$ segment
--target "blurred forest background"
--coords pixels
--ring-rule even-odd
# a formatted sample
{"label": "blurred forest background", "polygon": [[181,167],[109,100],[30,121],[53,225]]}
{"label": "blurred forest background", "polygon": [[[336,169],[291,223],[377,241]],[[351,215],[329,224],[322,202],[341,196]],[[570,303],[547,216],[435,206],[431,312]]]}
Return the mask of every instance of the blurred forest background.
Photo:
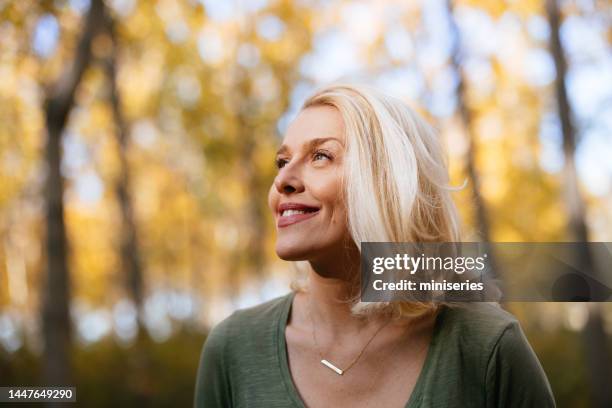
{"label": "blurred forest background", "polygon": [[[289,265],[275,258],[273,222],[266,205],[266,195],[275,173],[274,154],[285,128],[306,96],[318,86],[341,77],[368,82],[407,101],[436,125],[448,149],[453,183],[460,186],[467,177],[469,185],[455,196],[463,217],[466,241],[612,241],[612,6],[605,0],[412,1],[234,0],[14,0],[0,0],[0,385],[75,384],[79,401],[91,407],[112,405],[191,406],[199,354],[208,328],[233,311],[285,293],[294,274]],[[612,304],[535,303],[504,305],[518,316],[549,378],[560,407],[612,407]],[[609,269],[599,278],[612,287]]]}

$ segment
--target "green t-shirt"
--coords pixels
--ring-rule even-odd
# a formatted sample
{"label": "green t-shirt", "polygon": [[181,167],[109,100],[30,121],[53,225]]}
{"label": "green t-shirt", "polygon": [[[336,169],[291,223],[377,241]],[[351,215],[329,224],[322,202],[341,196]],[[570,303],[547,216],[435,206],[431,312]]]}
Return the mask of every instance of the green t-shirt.
{"label": "green t-shirt", "polygon": [[[481,303],[474,303],[456,307],[444,307],[437,317],[432,339],[423,367],[406,408],[451,407],[554,407],[555,403],[549,383],[541,366],[515,318],[496,305]],[[290,375],[284,334],[294,295],[290,293],[254,307],[237,311],[213,328],[203,348],[196,382],[195,407],[260,407],[264,408],[305,407]]]}

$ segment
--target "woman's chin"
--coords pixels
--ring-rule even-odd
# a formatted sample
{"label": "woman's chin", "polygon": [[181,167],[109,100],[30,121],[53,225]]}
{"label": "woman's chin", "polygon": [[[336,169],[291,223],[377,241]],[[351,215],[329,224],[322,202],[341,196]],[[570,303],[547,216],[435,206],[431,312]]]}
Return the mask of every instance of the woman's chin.
{"label": "woman's chin", "polygon": [[276,253],[280,259],[287,261],[301,261],[308,260],[310,252],[309,249],[301,245],[300,246],[292,245],[288,245],[277,243],[276,248]]}

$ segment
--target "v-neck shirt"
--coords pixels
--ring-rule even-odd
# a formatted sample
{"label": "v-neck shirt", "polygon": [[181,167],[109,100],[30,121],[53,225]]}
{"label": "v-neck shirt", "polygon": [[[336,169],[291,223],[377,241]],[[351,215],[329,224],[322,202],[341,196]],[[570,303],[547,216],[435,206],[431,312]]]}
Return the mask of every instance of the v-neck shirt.
{"label": "v-neck shirt", "polygon": [[[554,407],[555,403],[551,389],[543,369],[528,342],[516,318],[497,305],[486,303],[468,303],[455,306],[444,306],[437,316],[425,361],[405,408],[462,407]],[[285,332],[295,293],[290,293],[253,307],[236,311],[211,330],[202,350],[196,383],[194,407],[241,407],[264,408],[305,407],[291,376],[287,354]]]}

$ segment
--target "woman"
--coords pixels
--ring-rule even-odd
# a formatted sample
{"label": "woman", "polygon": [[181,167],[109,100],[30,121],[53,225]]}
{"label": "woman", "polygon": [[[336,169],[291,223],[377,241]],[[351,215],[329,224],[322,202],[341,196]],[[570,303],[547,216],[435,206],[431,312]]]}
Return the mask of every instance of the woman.
{"label": "woman", "polygon": [[321,90],[307,100],[297,118],[290,124],[276,158],[278,173],[269,192],[269,204],[277,226],[276,252],[281,259],[292,261],[306,260],[310,266],[307,283],[294,287],[290,294],[251,308],[237,311],[212,330],[202,352],[196,387],[195,405],[199,407],[550,407],[555,405],[547,378],[514,317],[494,304],[474,303],[462,308],[415,302],[361,303],[359,297],[360,242],[372,241],[409,242],[459,242],[457,215],[448,190],[448,174],[441,147],[432,129],[402,102],[364,86],[334,85]]}

